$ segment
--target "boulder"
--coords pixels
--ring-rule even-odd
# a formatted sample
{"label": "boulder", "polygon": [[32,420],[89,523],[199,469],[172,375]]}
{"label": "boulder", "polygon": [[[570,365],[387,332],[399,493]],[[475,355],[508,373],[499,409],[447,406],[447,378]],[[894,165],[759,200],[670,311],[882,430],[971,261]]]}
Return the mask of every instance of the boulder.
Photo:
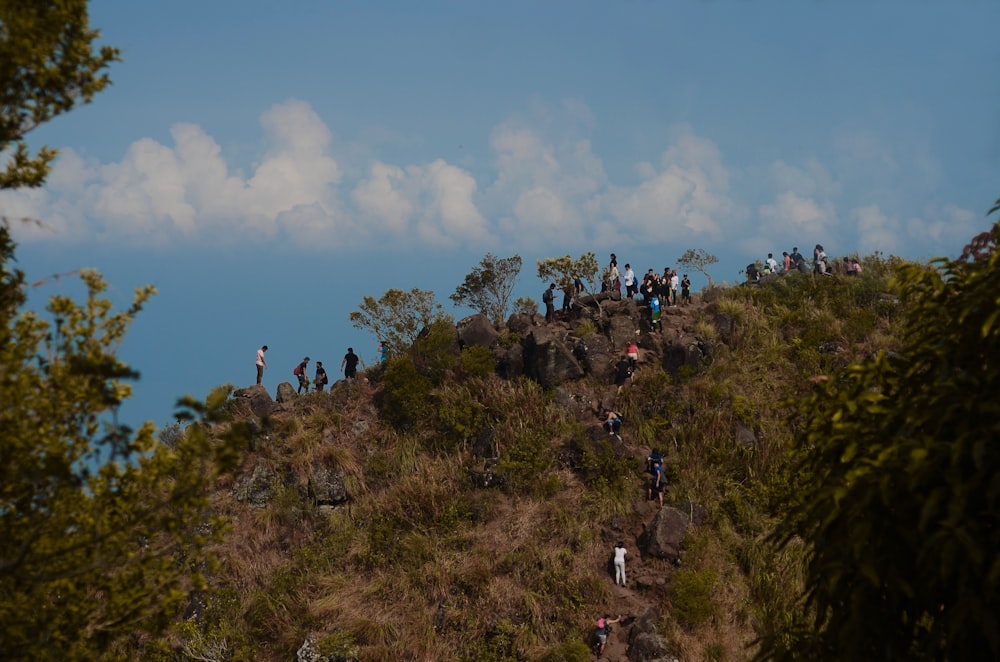
{"label": "boulder", "polygon": [[286,403],[292,401],[296,396],[296,388],[292,386],[292,384],[288,382],[283,382],[278,385],[275,400],[279,403]]}
{"label": "boulder", "polygon": [[247,402],[253,414],[258,417],[263,418],[271,414],[275,407],[275,403],[266,389],[261,385],[254,385],[249,387],[235,390],[232,395],[234,400],[243,400]]}
{"label": "boulder", "polygon": [[275,490],[276,476],[275,472],[265,464],[257,463],[249,476],[243,476],[233,488],[236,500],[245,503],[248,507],[263,508],[267,506]]}
{"label": "boulder", "polygon": [[514,379],[523,374],[524,374],[524,365],[523,350],[522,345],[519,344],[508,347],[497,346],[493,348],[493,353],[496,364],[496,371],[499,376],[508,379]]}
{"label": "boulder", "polygon": [[677,662],[670,650],[667,640],[657,630],[656,622],[661,618],[654,608],[650,608],[636,619],[629,633],[627,655],[630,662]]}
{"label": "boulder", "polygon": [[497,339],[499,334],[487,317],[481,313],[464,318],[456,324],[460,347],[480,346],[489,348],[493,346]]}
{"label": "boulder", "polygon": [[689,522],[689,516],[675,508],[667,506],[658,511],[646,534],[645,548],[647,553],[655,557],[669,560],[676,563],[680,560],[681,550]]}
{"label": "boulder", "polygon": [[[612,345],[618,354],[623,354],[628,343],[638,339],[639,322],[637,317],[630,315],[615,315],[609,319],[609,334]],[[628,303],[634,310],[634,304]]]}
{"label": "boulder", "polygon": [[510,316],[507,323],[507,329],[512,332],[519,334],[523,337],[530,329],[536,326],[535,315],[531,315],[520,313],[515,313]]}
{"label": "boulder", "polygon": [[573,355],[572,348],[559,341],[548,326],[534,327],[523,341],[524,353],[524,374],[545,387],[557,385],[566,381],[583,377],[584,371]]}
{"label": "boulder", "polygon": [[340,505],[348,501],[349,497],[344,482],[343,474],[325,466],[313,466],[308,481],[308,492],[314,503],[319,506],[326,505]]}
{"label": "boulder", "polygon": [[755,446],[757,439],[755,434],[752,429],[742,423],[737,422],[735,426],[735,440],[737,444],[745,448],[751,448]]}

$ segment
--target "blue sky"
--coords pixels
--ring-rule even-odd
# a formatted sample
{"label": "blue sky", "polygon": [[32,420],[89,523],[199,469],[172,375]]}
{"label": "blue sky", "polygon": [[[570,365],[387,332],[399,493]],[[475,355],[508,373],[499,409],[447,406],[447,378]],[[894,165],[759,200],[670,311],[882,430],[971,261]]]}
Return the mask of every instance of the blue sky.
{"label": "blue sky", "polygon": [[[352,327],[347,317],[365,295],[380,296],[388,287],[429,289],[456,318],[468,314],[447,299],[486,252],[525,259],[516,294],[541,299],[535,260],[593,250],[603,265],[611,251],[640,271],[670,267],[687,248],[704,248],[721,258],[712,271],[716,281],[737,281],[740,267],[767,254],[822,243],[831,256],[875,251],[918,259],[957,254],[968,238],[990,225],[984,213],[1000,195],[1000,4],[992,0],[810,0],[406,2],[299,0],[292,2],[92,1],[91,21],[124,58],[109,71],[115,84],[91,103],[31,133],[30,143],[62,149],[45,189],[0,194],[4,215],[40,218],[44,227],[16,226],[20,264],[31,281],[89,266],[105,273],[113,300],[126,306],[135,285],[154,284],[160,292],[138,318],[121,352],[143,375],[122,417],[128,422],[168,423],[177,396],[203,395],[216,383],[251,384],[255,348],[270,345],[265,383],[272,392],[305,354],[335,369],[350,344],[370,363],[377,341]],[[62,277],[32,288],[33,302],[74,286]]]}

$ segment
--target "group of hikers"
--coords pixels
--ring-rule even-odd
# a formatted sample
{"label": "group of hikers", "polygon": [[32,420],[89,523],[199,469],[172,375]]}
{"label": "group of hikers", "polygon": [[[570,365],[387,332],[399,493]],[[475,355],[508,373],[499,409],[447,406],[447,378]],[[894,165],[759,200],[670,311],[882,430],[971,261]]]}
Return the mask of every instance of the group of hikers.
{"label": "group of hikers", "polygon": [[[322,392],[330,380],[321,360],[316,362],[313,377],[310,381],[308,372],[309,356],[305,356],[296,366],[292,374],[298,379],[298,388],[297,393],[308,392],[311,384],[317,392]],[[354,351],[352,347],[348,347],[347,352],[341,361],[340,370],[346,379],[355,379],[359,365],[364,369],[363,361]],[[256,351],[256,367],[257,375],[256,384],[262,384],[263,375],[267,364],[265,355],[268,350],[268,345],[263,345]],[[388,344],[384,341],[380,341],[377,348],[379,362],[384,362],[388,357]]]}
{"label": "group of hikers", "polygon": [[[782,253],[782,260],[780,264],[770,252],[761,267],[755,262],[747,265],[746,271],[747,282],[752,283],[758,282],[763,276],[771,274],[808,273],[810,269],[807,260],[799,251],[798,247],[793,247],[791,254],[786,251]],[[835,265],[831,264],[826,252],[821,244],[815,244],[811,263],[812,273],[817,275],[830,276],[834,275]],[[847,276],[856,276],[862,274],[862,266],[857,256],[843,256],[839,270]]]}
{"label": "group of hikers", "polygon": [[[663,505],[663,491],[666,486],[666,481],[663,471],[663,456],[658,448],[653,448],[646,460],[646,472],[650,475],[647,493],[647,499],[657,498],[661,509]],[[612,624],[619,623],[622,619],[621,614],[613,619],[606,613],[596,620],[594,628],[594,650],[599,658],[603,655]],[[628,552],[623,541],[620,540],[614,544],[613,553],[614,578],[615,586],[627,587],[625,563]]]}
{"label": "group of hikers", "polygon": [[[661,275],[650,268],[640,281],[629,263],[624,265],[624,272],[620,271],[615,253],[611,253],[609,264],[604,273],[601,285],[602,292],[614,292],[621,299],[623,284],[626,298],[633,299],[649,306],[653,324],[659,323],[660,306],[678,306],[678,290],[680,293],[680,304],[691,304],[691,283],[687,274],[681,276],[677,270],[667,266]],[[562,290],[563,297],[562,312],[566,313],[572,310],[574,302],[585,293],[585,287],[579,275],[574,273],[572,277],[572,282]],[[552,282],[542,295],[542,301],[545,307],[545,321],[550,324],[555,318],[555,301],[557,290],[557,284]]]}

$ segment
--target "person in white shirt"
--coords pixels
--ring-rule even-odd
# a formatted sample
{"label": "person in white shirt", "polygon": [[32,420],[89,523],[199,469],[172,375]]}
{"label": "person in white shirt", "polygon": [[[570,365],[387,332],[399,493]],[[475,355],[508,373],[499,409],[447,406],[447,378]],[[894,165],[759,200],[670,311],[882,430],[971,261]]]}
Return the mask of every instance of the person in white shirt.
{"label": "person in white shirt", "polygon": [[624,546],[623,542],[620,541],[615,544],[614,551],[614,563],[616,575],[615,580],[616,585],[626,586],[625,569],[625,558],[627,551]]}
{"label": "person in white shirt", "polygon": [[778,272],[778,263],[774,258],[772,253],[768,253],[766,262],[767,268],[770,273],[774,274]]}
{"label": "person in white shirt", "polygon": [[262,384],[262,379],[264,370],[266,367],[265,353],[268,349],[268,345],[264,345],[257,350],[256,357],[257,378],[255,383],[258,385]]}
{"label": "person in white shirt", "polygon": [[637,290],[636,280],[634,272],[629,264],[625,264],[625,277],[626,295],[629,299],[633,298]]}

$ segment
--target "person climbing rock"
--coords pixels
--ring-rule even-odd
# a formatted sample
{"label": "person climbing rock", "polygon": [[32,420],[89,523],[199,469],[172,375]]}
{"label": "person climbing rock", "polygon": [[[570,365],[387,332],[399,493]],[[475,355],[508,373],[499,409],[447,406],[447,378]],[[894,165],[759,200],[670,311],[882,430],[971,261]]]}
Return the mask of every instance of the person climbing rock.
{"label": "person climbing rock", "polygon": [[624,587],[626,586],[625,563],[625,559],[627,552],[623,542],[620,541],[615,544],[614,551],[615,583]]}
{"label": "person climbing rock", "polygon": [[607,641],[607,637],[611,630],[611,624],[617,623],[621,621],[621,615],[614,619],[610,619],[609,614],[605,614],[595,622],[595,634],[597,641],[597,656],[600,657],[603,655]]}

